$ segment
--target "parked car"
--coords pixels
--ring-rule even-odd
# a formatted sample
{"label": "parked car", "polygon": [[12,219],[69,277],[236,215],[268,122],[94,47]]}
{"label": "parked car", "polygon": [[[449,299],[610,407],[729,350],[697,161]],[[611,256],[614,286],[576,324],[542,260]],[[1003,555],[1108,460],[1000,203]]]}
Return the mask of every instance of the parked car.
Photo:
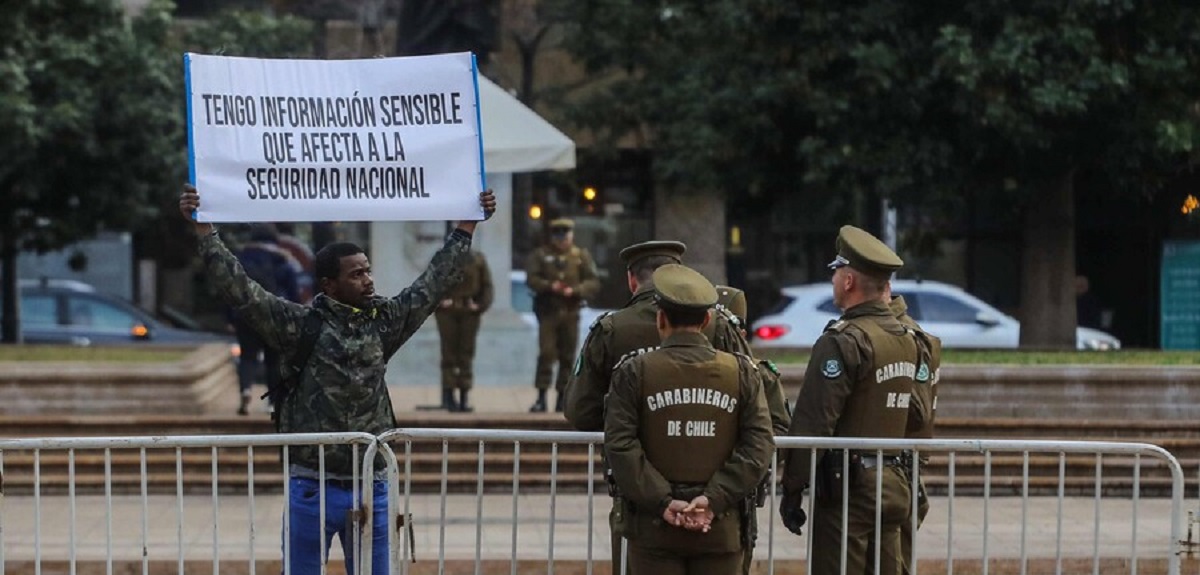
{"label": "parked car", "polygon": [[[903,296],[908,305],[910,315],[930,333],[940,337],[945,348],[1018,348],[1020,325],[1018,321],[956,286],[933,281],[892,280],[893,295]],[[774,310],[753,323],[752,344],[757,347],[811,347],[829,320],[839,317],[841,313],[834,304],[831,284],[825,283],[786,287],[781,290],[783,298]],[[1111,335],[1095,329],[1081,327],[1076,330],[1077,348],[1087,350],[1120,350],[1120,341]]]}
{"label": "parked car", "polygon": [[[522,270],[511,270],[510,277],[512,306],[514,311],[518,312],[526,323],[536,329],[538,325],[536,317],[533,311],[533,295],[526,282],[526,272]],[[612,310],[589,307],[585,305],[580,311],[579,343],[577,348],[582,348],[583,343],[593,322],[602,315]]]}
{"label": "parked car", "polygon": [[130,344],[171,345],[188,345],[218,342],[229,344],[236,355],[236,341],[231,335],[173,326],[122,298],[97,291],[92,285],[72,280],[19,280],[21,333],[26,343],[67,344],[80,346]]}

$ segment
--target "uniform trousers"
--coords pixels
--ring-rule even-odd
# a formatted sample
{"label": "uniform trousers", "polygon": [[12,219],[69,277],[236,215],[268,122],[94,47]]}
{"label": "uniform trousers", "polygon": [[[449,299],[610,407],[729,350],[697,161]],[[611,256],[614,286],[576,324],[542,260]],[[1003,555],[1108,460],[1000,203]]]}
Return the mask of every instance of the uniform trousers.
{"label": "uniform trousers", "polygon": [[548,390],[557,363],[557,374],[554,378],[556,391],[560,393],[564,391],[574,364],[579,334],[579,309],[560,308],[556,310],[545,311],[537,315],[539,326],[539,349],[535,377],[535,387],[540,390]]}
{"label": "uniform trousers", "polygon": [[441,381],[443,390],[455,389],[470,390],[473,386],[473,365],[476,349],[476,342],[481,320],[480,314],[466,311],[438,311],[435,316],[441,344]]}
{"label": "uniform trousers", "polygon": [[629,571],[627,575],[736,575],[741,573],[743,551],[725,552],[708,552],[702,549],[689,553],[644,547],[630,541],[628,545],[628,557]]}
{"label": "uniform trousers", "polygon": [[[880,575],[899,575],[901,571],[900,525],[909,519],[911,490],[908,485],[906,475],[898,466],[865,468],[859,480],[850,485],[848,496],[848,511],[845,529],[846,537],[846,573],[867,573],[873,571],[873,564],[867,564],[868,549],[874,545],[876,533],[876,478],[882,472],[882,506],[879,530],[880,542]],[[843,530],[842,499],[817,498],[810,527],[812,535],[812,555],[808,563],[809,573],[816,575],[836,575],[842,572],[841,565]]]}

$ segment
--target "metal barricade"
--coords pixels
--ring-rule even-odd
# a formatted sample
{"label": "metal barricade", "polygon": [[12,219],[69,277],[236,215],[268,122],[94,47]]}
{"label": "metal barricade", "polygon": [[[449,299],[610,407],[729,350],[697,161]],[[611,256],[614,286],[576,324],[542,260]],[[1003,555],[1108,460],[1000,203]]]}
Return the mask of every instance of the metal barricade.
{"label": "metal barricade", "polygon": [[[272,566],[281,563],[285,572],[289,572],[290,483],[287,479],[290,449],[300,446],[320,446],[319,467],[324,467],[327,446],[350,445],[356,461],[377,439],[365,433],[316,434],[0,439],[0,474],[3,478],[3,491],[0,495],[0,575],[11,571],[39,575],[45,570],[75,574],[81,562],[104,562],[104,572],[186,572],[188,562],[211,562],[212,575],[219,575],[222,561],[247,564],[243,572],[255,575],[260,561]],[[355,479],[373,475],[373,461],[369,459],[355,469]],[[325,483],[321,483],[317,497],[324,526]],[[258,544],[266,523],[272,525],[265,545]],[[275,520],[262,514],[263,507],[280,511]],[[160,493],[171,482],[173,494]],[[103,469],[101,483],[93,470]],[[271,499],[265,507],[256,497]],[[280,540],[286,549],[280,559]],[[173,551],[174,569],[168,563]],[[280,448],[279,454],[265,453]],[[88,473],[76,473],[86,466]]]}
{"label": "metal barricade", "polygon": [[[1180,530],[1182,523],[1183,473],[1176,459],[1160,447],[1144,444],[1069,441],[879,440],[836,438],[776,438],[780,449],[835,449],[874,453],[909,450],[936,458],[930,466],[912,470],[910,521],[916,526],[916,486],[923,474],[935,495],[926,527],[913,531],[916,552],[909,572],[1076,572],[1179,572]],[[599,433],[512,431],[460,429],[403,429],[381,435],[381,443],[394,449],[400,466],[393,491],[397,517],[414,514],[415,533],[395,542],[392,552],[408,574],[410,560],[437,561],[437,572],[444,572],[448,561],[472,561],[474,573],[529,571],[529,562],[544,563],[549,574],[560,560],[584,561],[586,573],[609,558],[608,502],[600,502],[601,514],[596,514],[596,493],[604,493],[598,458],[603,436]],[[754,555],[759,573],[792,572],[787,566],[810,557],[811,532],[798,539],[783,529],[778,519],[778,496],[772,492],[764,509],[759,510],[759,536]],[[1170,497],[1143,497],[1143,478],[1150,469],[1163,476],[1155,492]],[[585,465],[587,481],[563,481],[561,473]],[[584,449],[586,461],[561,455],[566,448]],[[501,468],[512,474],[506,487],[499,482]],[[1089,477],[1079,477],[1080,458],[1085,458]],[[804,502],[810,517],[815,513],[810,492]],[[551,470],[544,480],[531,480],[547,467]],[[780,470],[771,464],[776,484]],[[882,485],[876,485],[876,498],[882,497]]]}
{"label": "metal barricade", "polygon": [[[374,498],[367,496],[381,473],[375,469],[377,452],[386,464],[388,544],[391,572],[409,574],[415,559],[426,564],[420,570],[468,570],[478,573],[552,572],[566,560],[590,575],[598,564],[610,560],[609,507],[599,460],[601,433],[446,429],[400,429],[376,437],[364,434],[313,434],[0,440],[0,467],[5,489],[0,498],[0,573],[76,572],[80,562],[104,562],[106,573],[141,570],[142,574],[187,571],[189,563],[211,563],[212,571],[264,572],[281,560],[283,571],[293,573],[276,537],[289,542],[287,451],[281,465],[263,473],[263,448],[309,445],[352,445],[362,465],[353,481],[358,510],[351,533],[367,535],[350,548],[357,573],[368,573],[372,546]],[[908,520],[914,534],[911,572],[1130,573],[1180,573],[1184,475],[1174,456],[1149,444],[1067,441],[886,440],[777,437],[779,449],[838,450],[876,456],[906,450],[932,457],[928,465],[910,469]],[[754,554],[757,573],[793,572],[811,556],[812,518],[818,512],[808,492],[804,504],[811,518],[803,538],[790,535],[778,520],[778,493],[772,490],[758,515],[759,535]],[[915,488],[923,480],[929,489],[932,511],[918,531]],[[101,484],[76,472],[84,466],[104,469]],[[280,525],[262,513],[263,508],[279,509]],[[325,487],[317,494],[324,527]],[[872,486],[877,501],[883,498],[882,479]],[[174,484],[158,494],[150,486]],[[809,469],[808,484],[815,483],[815,466]],[[781,470],[772,462],[774,485]],[[321,545],[320,564],[329,559]],[[268,531],[271,544],[258,541]],[[882,524],[878,505],[874,525]]]}

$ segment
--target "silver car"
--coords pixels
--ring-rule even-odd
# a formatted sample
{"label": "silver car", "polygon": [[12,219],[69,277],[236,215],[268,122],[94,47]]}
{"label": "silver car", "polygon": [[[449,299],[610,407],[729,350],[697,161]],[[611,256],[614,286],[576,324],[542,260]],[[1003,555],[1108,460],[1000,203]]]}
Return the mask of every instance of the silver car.
{"label": "silver car", "polygon": [[[946,348],[1016,348],[1019,344],[1020,325],[1018,321],[956,286],[932,281],[892,280],[893,295],[903,296],[909,307],[909,313],[928,332],[939,337]],[[811,347],[828,322],[842,314],[833,303],[831,284],[826,282],[782,288],[783,300],[776,310],[753,323],[752,344],[756,347],[785,347],[804,348]],[[1120,341],[1112,335],[1091,328],[1079,327],[1076,332],[1077,348],[1083,350],[1120,350]]]}

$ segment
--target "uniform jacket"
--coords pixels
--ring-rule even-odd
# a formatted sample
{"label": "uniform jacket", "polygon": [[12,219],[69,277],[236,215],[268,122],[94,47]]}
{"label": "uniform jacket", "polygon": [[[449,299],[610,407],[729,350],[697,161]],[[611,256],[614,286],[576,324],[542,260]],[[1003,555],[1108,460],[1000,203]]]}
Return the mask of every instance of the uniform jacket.
{"label": "uniform jacket", "polygon": [[[600,318],[590,329],[567,386],[564,415],[575,428],[582,431],[600,431],[604,424],[604,396],[608,393],[613,370],[622,359],[652,351],[659,346],[660,340],[656,325],[657,305],[652,287],[642,287],[622,309]],[[705,334],[716,349],[727,352],[749,355],[749,345],[741,334],[723,314],[715,312]],[[780,406],[783,399],[780,392]]]}
{"label": "uniform jacket", "polygon": [[[551,245],[544,245],[537,248],[531,253],[526,262],[527,284],[534,293],[534,312],[539,315],[561,311],[577,311],[584,301],[595,296],[600,288],[599,278],[592,258],[587,250],[579,246],[572,245],[564,252]],[[556,280],[573,289],[573,296],[565,297],[552,292],[552,285]]]}
{"label": "uniform jacket", "polygon": [[[445,294],[462,279],[461,271],[470,248],[471,236],[455,229],[421,275],[411,285],[392,298],[376,297],[363,310],[342,304],[318,294],[311,306],[324,320],[319,337],[296,388],[280,407],[280,429],[285,432],[361,432],[378,434],[395,427],[394,415],[384,376],[387,361],[422,324]],[[201,238],[200,251],[213,288],[269,345],[281,350],[286,359],[298,342],[309,307],[274,296],[249,279],[238,262],[214,233]],[[350,477],[355,465],[350,446],[325,447],[325,470],[329,475]],[[309,470],[318,470],[319,446],[304,446],[290,449],[290,462]]]}
{"label": "uniform jacket", "polygon": [[[634,357],[623,363],[614,373],[612,391],[606,398],[605,437],[605,452],[623,496],[637,507],[638,514],[659,517],[670,497],[687,497],[680,485],[674,484],[647,457],[644,444],[650,433],[665,433],[660,429],[646,429],[643,425],[652,410],[643,388],[647,362],[664,357],[670,361],[702,368],[716,364],[718,354],[729,356],[714,349],[705,337],[696,333],[676,333],[664,340],[661,348],[644,356]],[[736,365],[736,404],[733,415],[737,429],[718,429],[717,432],[735,434],[732,450],[729,454],[689,451],[690,456],[698,458],[707,456],[720,458],[716,470],[694,495],[706,495],[715,514],[720,515],[735,508],[754,489],[769,465],[773,450],[773,442],[770,418],[753,361],[744,356],[733,356],[732,363]],[[698,404],[693,407],[697,420],[704,419],[705,410],[719,410],[723,408]],[[703,383],[690,380],[669,382],[678,387],[703,387]]]}
{"label": "uniform jacket", "polygon": [[[882,424],[876,429],[865,432],[845,433],[844,415],[853,407],[862,407],[862,398],[879,390],[878,370],[882,365],[900,361],[912,364],[915,373],[919,355],[913,334],[897,320],[888,306],[880,302],[866,302],[847,310],[839,320],[832,322],[814,344],[802,385],[793,413],[788,435],[810,437],[851,436],[878,437],[903,437],[905,420],[901,420],[898,429],[885,429]],[[787,452],[783,483],[785,489],[799,491],[809,484],[812,451],[808,449],[794,449]],[[888,342],[872,341],[866,332],[856,325],[857,321],[869,321],[886,333],[886,338],[898,338]],[[893,344],[908,351],[889,358],[877,357],[875,345]],[[870,413],[895,415],[890,410],[903,408],[907,417],[908,404],[891,406],[873,404],[864,408]],[[910,377],[904,391],[910,394],[912,385]]]}
{"label": "uniform jacket", "polygon": [[[490,270],[485,258],[481,253],[472,251],[467,259],[467,263],[463,269],[463,279],[457,286],[450,290],[445,299],[451,300],[451,305],[445,308],[439,307],[437,313],[468,313],[481,314],[487,311],[493,303],[494,295],[494,288]],[[477,306],[476,310],[471,310],[469,305],[472,301]]]}

